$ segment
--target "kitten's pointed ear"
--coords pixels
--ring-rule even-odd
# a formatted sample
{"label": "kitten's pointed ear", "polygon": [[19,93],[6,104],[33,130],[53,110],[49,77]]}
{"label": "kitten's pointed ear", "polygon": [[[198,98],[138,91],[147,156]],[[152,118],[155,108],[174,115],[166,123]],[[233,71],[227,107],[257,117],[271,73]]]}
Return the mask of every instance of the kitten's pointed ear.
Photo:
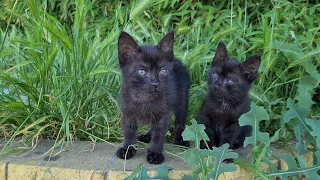
{"label": "kitten's pointed ear", "polygon": [[245,78],[251,81],[255,80],[256,76],[257,76],[258,70],[260,66],[261,59],[260,56],[256,55],[249,57],[248,59],[241,64],[242,69],[243,67],[244,72]]}
{"label": "kitten's pointed ear", "polygon": [[118,55],[120,66],[122,67],[131,60],[136,58],[138,55],[140,51],[139,46],[129,34],[125,32],[121,32],[121,33],[118,40]]}
{"label": "kitten's pointed ear", "polygon": [[216,50],[216,52],[215,56],[213,60],[213,62],[222,63],[226,60],[228,59],[228,55],[227,50],[225,44],[221,41],[220,41]]}
{"label": "kitten's pointed ear", "polygon": [[168,54],[169,55],[173,55],[173,51],[174,39],[174,33],[175,32],[171,31],[168,33],[162,38],[157,46],[158,49],[164,53]]}

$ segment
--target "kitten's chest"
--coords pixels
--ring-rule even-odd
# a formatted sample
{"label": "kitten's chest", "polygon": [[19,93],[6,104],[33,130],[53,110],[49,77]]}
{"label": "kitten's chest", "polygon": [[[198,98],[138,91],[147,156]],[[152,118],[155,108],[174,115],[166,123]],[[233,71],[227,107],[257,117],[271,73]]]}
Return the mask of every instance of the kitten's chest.
{"label": "kitten's chest", "polygon": [[226,124],[238,123],[238,120],[241,115],[246,112],[246,110],[245,106],[242,106],[230,107],[226,105],[222,102],[223,103],[218,103],[214,102],[209,104],[206,109],[207,116],[208,116],[211,122],[219,123],[221,124],[228,123]]}
{"label": "kitten's chest", "polygon": [[237,114],[235,114],[231,112],[224,111],[220,111],[216,109],[217,110],[211,111],[213,112],[208,113],[208,117],[209,117],[211,122],[216,122],[218,124],[230,123],[234,123],[238,121],[239,115]]}
{"label": "kitten's chest", "polygon": [[131,119],[134,119],[140,123],[145,124],[151,124],[161,119],[164,114],[168,113],[168,111],[166,105],[163,103],[158,102],[158,103],[138,104],[133,104],[128,107],[125,112],[127,115],[131,117]]}
{"label": "kitten's chest", "polygon": [[209,123],[206,125],[215,131],[215,133],[220,134],[226,130],[229,126],[233,124],[238,123],[238,118],[240,117],[233,115],[235,114],[228,114],[217,112],[210,112],[212,113],[208,113],[207,116],[209,119]]}

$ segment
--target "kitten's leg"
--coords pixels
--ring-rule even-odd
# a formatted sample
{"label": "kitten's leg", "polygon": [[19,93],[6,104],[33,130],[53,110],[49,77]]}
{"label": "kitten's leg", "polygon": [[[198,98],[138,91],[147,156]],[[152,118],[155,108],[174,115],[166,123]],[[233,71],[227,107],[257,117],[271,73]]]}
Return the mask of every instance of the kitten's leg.
{"label": "kitten's leg", "polygon": [[116,154],[117,156],[118,157],[122,159],[129,159],[133,157],[136,153],[136,151],[131,145],[136,143],[136,137],[137,125],[136,121],[133,120],[128,118],[123,117],[122,122],[123,120],[123,128],[124,138],[124,142],[121,148],[119,148]]}
{"label": "kitten's leg", "polygon": [[149,143],[151,141],[152,129],[152,128],[144,135],[142,135],[138,136],[138,140],[145,143]]}
{"label": "kitten's leg", "polygon": [[167,115],[165,115],[158,121],[154,124],[153,125],[152,138],[150,147],[148,149],[147,161],[151,164],[160,164],[164,161],[164,157],[162,153],[163,149],[163,146],[165,138],[165,134],[167,133],[169,124],[170,122],[170,114],[168,113],[163,113]]}
{"label": "kitten's leg", "polygon": [[[231,124],[229,127],[222,131],[222,133],[220,135],[220,141],[218,145],[219,147],[226,143],[228,143],[230,145],[229,149],[233,149],[233,150],[239,147],[238,145],[237,147],[237,143],[236,143],[240,128],[239,124]],[[232,163],[233,161],[233,159],[229,158],[231,159],[225,159],[224,163],[225,162],[228,163]]]}
{"label": "kitten's leg", "polygon": [[235,124],[232,124],[223,131],[222,132],[220,135],[220,141],[218,146],[220,147],[222,145],[226,143],[227,143],[231,146],[228,148],[232,149],[236,149],[237,147],[235,143],[239,132],[240,128],[239,124],[233,123]]}
{"label": "kitten's leg", "polygon": [[187,115],[187,111],[188,107],[187,103],[189,102],[184,102],[184,103],[175,108],[174,112],[175,116],[175,134],[174,143],[178,145],[189,147],[189,143],[188,141],[184,141],[182,135],[183,130],[184,132],[185,126]]}
{"label": "kitten's leg", "polygon": [[[230,147],[230,149],[236,149],[242,147],[243,147],[243,143],[246,137],[251,136],[252,132],[252,127],[250,126],[249,125],[240,127],[239,124],[232,124],[225,130],[221,136],[221,141],[219,144],[219,146],[223,145],[225,143],[229,143]],[[225,162],[229,163],[233,162],[233,159],[226,159]]]}
{"label": "kitten's leg", "polygon": [[234,142],[234,146],[235,150],[237,148],[243,147],[243,145],[245,138],[251,136],[252,134],[252,126],[248,125],[244,126],[242,126],[239,128],[237,137],[235,141]]}

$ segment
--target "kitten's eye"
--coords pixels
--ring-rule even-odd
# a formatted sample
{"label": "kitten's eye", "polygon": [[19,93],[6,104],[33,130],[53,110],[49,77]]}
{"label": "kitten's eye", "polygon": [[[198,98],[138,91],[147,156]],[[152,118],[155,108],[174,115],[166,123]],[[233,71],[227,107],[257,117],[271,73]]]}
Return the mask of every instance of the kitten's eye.
{"label": "kitten's eye", "polygon": [[226,83],[229,84],[235,84],[235,81],[231,80],[226,80]]}
{"label": "kitten's eye", "polygon": [[165,75],[167,71],[168,70],[166,70],[162,68],[159,73],[160,74]]}
{"label": "kitten's eye", "polygon": [[213,72],[212,74],[212,78],[215,79],[219,78],[218,77],[217,73]]}
{"label": "kitten's eye", "polygon": [[138,72],[140,75],[145,75],[146,73],[146,71],[142,69],[139,69]]}

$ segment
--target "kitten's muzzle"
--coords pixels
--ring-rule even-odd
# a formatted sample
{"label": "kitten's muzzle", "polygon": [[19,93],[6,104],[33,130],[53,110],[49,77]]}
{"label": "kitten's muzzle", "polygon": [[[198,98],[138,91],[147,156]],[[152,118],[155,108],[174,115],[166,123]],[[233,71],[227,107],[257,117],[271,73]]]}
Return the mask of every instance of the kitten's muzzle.
{"label": "kitten's muzzle", "polygon": [[220,86],[216,84],[212,84],[211,86],[211,90],[215,91],[219,89]]}
{"label": "kitten's muzzle", "polygon": [[222,91],[225,87],[226,85],[227,84],[221,81],[216,81],[211,84],[213,85],[211,85],[213,90],[215,90],[222,89]]}
{"label": "kitten's muzzle", "polygon": [[158,92],[159,82],[153,82],[152,85],[154,88],[155,92]]}

